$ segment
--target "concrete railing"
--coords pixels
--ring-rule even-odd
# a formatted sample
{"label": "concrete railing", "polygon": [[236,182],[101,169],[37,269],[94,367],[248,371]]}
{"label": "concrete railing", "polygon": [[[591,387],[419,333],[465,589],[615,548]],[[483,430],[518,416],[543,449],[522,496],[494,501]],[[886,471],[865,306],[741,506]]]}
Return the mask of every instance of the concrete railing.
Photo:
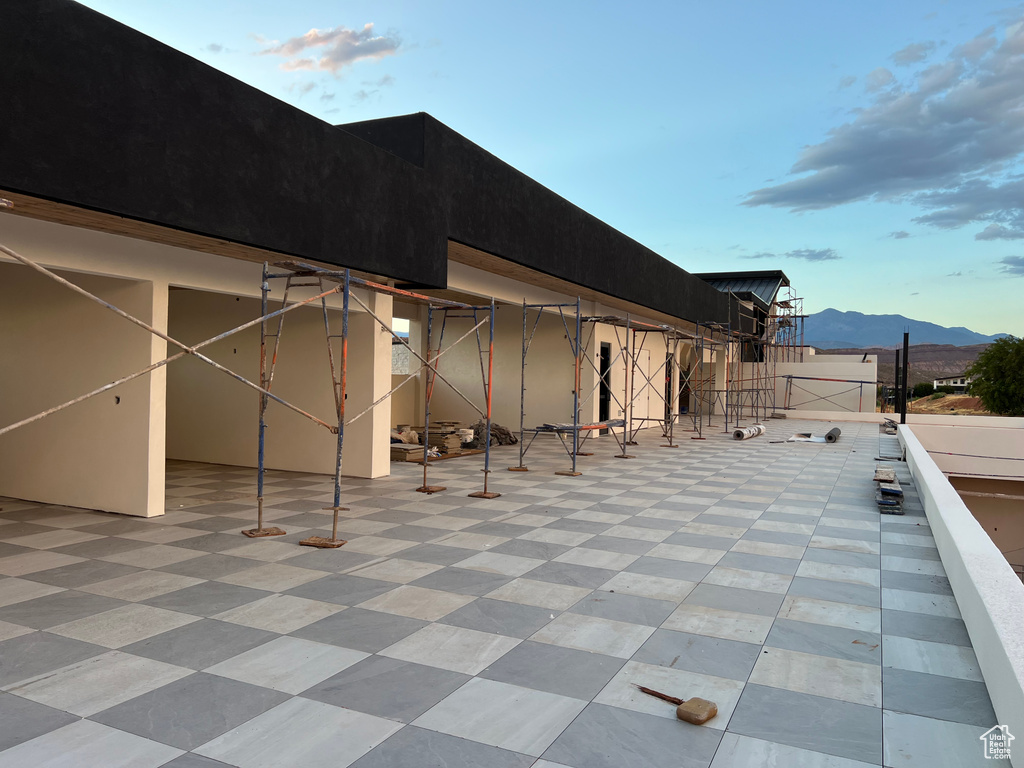
{"label": "concrete railing", "polygon": [[[1024,738],[1024,586],[991,539],[974,517],[910,428],[906,425],[899,428],[899,440],[905,448],[907,462],[922,500],[937,548],[971,639],[997,718],[1018,738]],[[1024,750],[1014,750],[1016,758],[1011,761],[1016,768],[1024,767]]]}

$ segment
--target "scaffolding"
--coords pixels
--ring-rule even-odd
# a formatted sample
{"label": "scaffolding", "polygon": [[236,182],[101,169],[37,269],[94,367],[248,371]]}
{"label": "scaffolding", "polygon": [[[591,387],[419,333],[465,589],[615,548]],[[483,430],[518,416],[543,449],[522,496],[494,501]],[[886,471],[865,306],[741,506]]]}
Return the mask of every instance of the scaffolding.
{"label": "scaffolding", "polygon": [[[575,303],[551,304],[529,304],[523,299],[522,329],[519,460],[518,466],[508,467],[509,471],[524,472],[529,470],[524,463],[526,455],[539,435],[549,433],[556,435],[571,458],[571,470],[555,472],[561,475],[578,476],[577,465],[581,440],[580,409],[582,317],[580,311],[580,300],[578,296]],[[574,359],[572,424],[548,424],[529,429],[525,427],[526,406],[525,402],[527,358],[541,320],[545,311],[556,311],[562,323]],[[537,310],[531,328],[529,320],[529,310]],[[573,330],[569,326],[569,320],[565,314],[572,309]],[[566,432],[571,437],[571,448],[565,439]],[[525,437],[530,434],[529,442]]]}
{"label": "scaffolding", "polygon": [[[276,333],[268,333],[267,314],[271,280],[285,280],[282,309],[286,306],[291,289],[298,287],[319,287],[337,419],[335,425],[324,424],[337,436],[333,506],[324,508],[333,512],[332,538],[314,536],[299,543],[328,549],[346,543],[337,539],[338,513],[348,509],[340,505],[342,458],[345,428],[373,410],[424,371],[423,483],[416,491],[430,494],[446,490],[445,486],[431,486],[428,481],[429,454],[430,406],[436,381],[440,379],[485,419],[485,458],[483,490],[468,494],[472,497],[492,499],[501,495],[489,491],[491,422],[495,304],[480,306],[430,297],[351,276],[350,269],[335,271],[296,262],[283,262],[273,265],[286,271],[271,274],[265,263],[262,286],[264,320],[261,326],[261,382],[264,386],[260,402],[258,472],[258,529],[246,533],[251,536],[281,535],[280,528],[268,533],[262,526],[263,488],[265,469],[265,412],[273,381],[284,320],[279,319]],[[350,302],[354,302],[422,363],[420,367],[354,417],[346,421],[347,377]],[[426,357],[418,352],[352,290],[353,286],[423,304],[427,307]],[[476,336],[485,405],[482,409],[438,370],[440,359],[457,344],[470,336]],[[341,336],[332,334],[326,296],[334,292],[342,293]],[[444,349],[444,341],[448,320],[457,318],[470,319],[473,327]],[[440,332],[436,349],[431,346],[434,315],[439,312],[441,316]],[[480,329],[485,323],[489,331],[486,368]],[[273,352],[267,365],[267,338],[274,338]],[[340,283],[333,291],[323,291],[325,281]],[[339,355],[335,354],[334,344],[340,340]]]}
{"label": "scaffolding", "polygon": [[[283,272],[270,273],[268,264],[263,264],[260,316],[192,346],[182,342],[2,244],[1,253],[108,310],[166,342],[179,351],[130,374],[36,414],[0,428],[0,436],[40,420],[166,366],[189,355],[258,392],[257,527],[242,532],[251,538],[285,534],[279,527],[264,527],[263,493],[265,476],[266,414],[271,400],[337,435],[333,504],[325,509],[333,512],[332,538],[314,536],[300,543],[312,546],[333,548],[346,543],[337,538],[338,513],[347,509],[341,506],[342,453],[345,429],[392,396],[394,392],[419,376],[416,371],[351,419],[346,419],[347,373],[350,302],[354,302],[421,361],[426,387],[423,485],[416,490],[431,493],[445,488],[427,485],[430,394],[439,378],[486,419],[486,444],[483,490],[468,495],[488,499],[501,495],[488,491],[489,475],[495,304],[477,306],[425,296],[352,276],[350,270],[331,270],[296,262],[284,262],[273,265]],[[336,413],[331,421],[323,420],[272,392],[286,314],[317,303],[321,305]],[[437,350],[431,350],[429,329],[427,357],[420,355],[363,301],[352,287],[427,304],[429,325],[436,311],[444,314]],[[462,340],[475,333],[480,354],[485,407],[478,406],[437,370],[440,358]],[[254,382],[210,358],[201,350],[255,326],[261,327],[259,384]],[[475,322],[471,330],[442,350],[445,324],[452,311],[465,312]],[[332,333],[328,297],[341,295],[341,334]],[[284,294],[279,309],[269,309],[272,280],[285,280]],[[292,291],[303,287],[316,289],[313,296],[288,302]],[[486,323],[489,327],[486,369],[483,363],[483,343],[478,330]],[[268,341],[273,339],[273,349],[268,351]],[[337,355],[334,344],[341,342]]]}

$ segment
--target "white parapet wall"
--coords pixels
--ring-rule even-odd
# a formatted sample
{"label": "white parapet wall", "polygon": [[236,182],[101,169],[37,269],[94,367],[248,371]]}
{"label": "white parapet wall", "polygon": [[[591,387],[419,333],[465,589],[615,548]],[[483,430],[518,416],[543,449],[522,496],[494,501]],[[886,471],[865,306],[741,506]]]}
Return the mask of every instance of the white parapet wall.
{"label": "white parapet wall", "polygon": [[[1008,726],[1010,732],[1024,739],[1024,585],[1012,570],[1000,551],[978,523],[910,427],[901,426],[898,435],[906,453],[906,459],[920,494],[941,559],[972,641],[999,723]],[[1010,762],[1018,768],[1024,765],[1024,751],[1014,750],[1016,757]]]}

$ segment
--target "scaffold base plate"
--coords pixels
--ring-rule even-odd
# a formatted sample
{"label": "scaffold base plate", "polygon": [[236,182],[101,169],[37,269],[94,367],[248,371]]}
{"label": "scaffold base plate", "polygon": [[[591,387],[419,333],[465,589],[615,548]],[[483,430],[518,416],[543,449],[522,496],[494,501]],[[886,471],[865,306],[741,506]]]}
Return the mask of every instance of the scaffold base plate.
{"label": "scaffold base plate", "polygon": [[508,471],[515,472],[529,472],[528,468],[524,466],[517,466],[515,467],[508,467]]}
{"label": "scaffold base plate", "polygon": [[319,548],[337,548],[343,546],[348,541],[337,539],[330,539],[318,536],[313,536],[299,542],[300,546],[307,546]]}
{"label": "scaffold base plate", "polygon": [[418,492],[427,494],[431,494],[447,490],[447,488],[443,486],[422,486],[415,489],[417,493]]}
{"label": "scaffold base plate", "polygon": [[613,456],[616,458],[627,459],[631,459],[636,457],[633,455],[621,454]]}
{"label": "scaffold base plate", "polygon": [[574,471],[567,470],[565,471],[558,471],[554,472],[555,475],[564,476],[568,476],[573,477],[582,475],[582,472]]}
{"label": "scaffold base plate", "polygon": [[677,444],[661,444],[660,447],[667,448],[678,448],[681,447]]}
{"label": "scaffold base plate", "polygon": [[251,538],[255,538],[275,536],[285,535],[287,532],[277,527],[268,527],[270,528],[242,530],[241,533],[246,536]]}
{"label": "scaffold base plate", "polygon": [[477,498],[488,499],[492,499],[500,497],[502,495],[500,493],[490,492],[485,492],[481,491],[479,492],[475,492],[468,494],[468,497]]}

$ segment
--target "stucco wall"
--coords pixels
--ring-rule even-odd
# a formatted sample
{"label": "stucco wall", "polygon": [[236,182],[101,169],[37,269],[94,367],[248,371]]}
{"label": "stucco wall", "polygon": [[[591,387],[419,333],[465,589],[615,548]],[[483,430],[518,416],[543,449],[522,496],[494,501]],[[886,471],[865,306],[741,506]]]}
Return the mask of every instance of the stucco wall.
{"label": "stucco wall", "polygon": [[[142,516],[163,514],[163,398],[164,376],[162,369],[0,437],[0,495]],[[164,343],[101,306],[21,265],[0,264],[0,426],[5,426],[59,404],[143,368],[164,356]],[[166,285],[64,273],[65,277],[146,322],[164,325],[166,309]]]}
{"label": "stucco wall", "polygon": [[[255,467],[257,457],[258,393],[191,357],[176,363],[168,371],[168,413],[167,454],[170,458]],[[336,420],[321,309],[312,307],[299,309],[286,314],[273,389],[275,394],[331,424]],[[267,411],[266,465],[271,468],[299,471],[333,473],[336,453],[336,438],[330,431],[272,401]],[[187,343],[196,343],[259,316],[261,303],[255,299],[189,290],[173,290],[170,299],[170,334]],[[378,325],[364,313],[352,313],[350,317],[347,416],[351,419],[371,402]],[[388,472],[387,461],[368,449],[375,431],[390,423],[389,403],[384,401],[376,414],[365,416],[347,430],[342,472],[356,476],[379,476]],[[253,327],[205,349],[206,355],[253,381],[259,381],[259,327]],[[390,340],[385,338],[381,357],[386,357],[386,382],[390,382]],[[341,333],[341,313],[331,310],[332,333]]]}

